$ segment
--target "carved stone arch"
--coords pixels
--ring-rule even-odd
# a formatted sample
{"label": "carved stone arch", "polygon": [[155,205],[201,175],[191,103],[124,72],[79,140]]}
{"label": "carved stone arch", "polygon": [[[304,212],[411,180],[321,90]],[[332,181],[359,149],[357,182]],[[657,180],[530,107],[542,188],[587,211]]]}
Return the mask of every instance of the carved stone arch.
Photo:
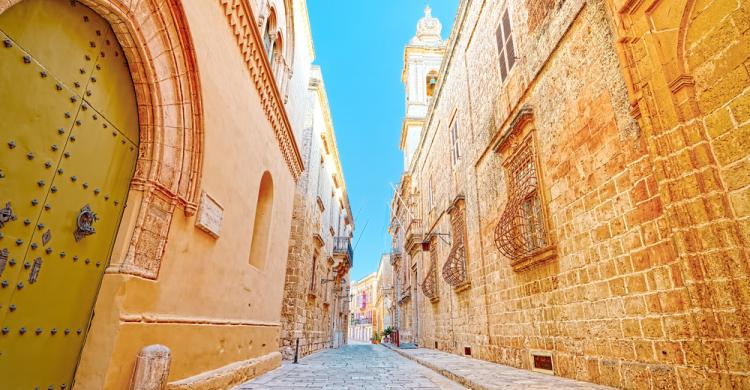
{"label": "carved stone arch", "polygon": [[[203,148],[203,117],[197,63],[186,18],[180,0],[143,0],[134,2],[123,0],[78,0],[106,19],[112,27],[128,61],[135,90],[138,108],[140,137],[139,155],[124,220],[135,220],[134,224],[123,223],[121,229],[133,230],[118,233],[118,237],[128,237],[125,259],[113,259],[108,272],[122,272],[153,279],[157,278],[173,212],[180,206],[188,216],[194,214],[198,204]],[[0,4],[1,13],[23,0],[8,0]]]}
{"label": "carved stone arch", "polygon": [[690,23],[695,6],[697,0],[687,0],[683,10],[678,32],[677,45],[677,52],[676,54],[678,70],[683,74],[688,74],[689,68],[685,52],[686,50],[688,28]]}
{"label": "carved stone arch", "polygon": [[670,91],[676,119],[679,123],[691,120],[700,114],[696,101],[693,76],[688,72],[685,62],[685,34],[696,0],[679,0],[675,1],[663,0],[654,0],[645,10],[648,21],[653,38],[658,44],[651,46],[656,50],[659,57],[663,76]]}
{"label": "carved stone arch", "polygon": [[[288,60],[290,69],[292,68],[294,57],[294,44],[296,40],[295,38],[294,13],[293,3],[292,0],[284,0],[285,5],[286,25],[286,42],[285,55]],[[290,75],[291,77],[291,70]]]}

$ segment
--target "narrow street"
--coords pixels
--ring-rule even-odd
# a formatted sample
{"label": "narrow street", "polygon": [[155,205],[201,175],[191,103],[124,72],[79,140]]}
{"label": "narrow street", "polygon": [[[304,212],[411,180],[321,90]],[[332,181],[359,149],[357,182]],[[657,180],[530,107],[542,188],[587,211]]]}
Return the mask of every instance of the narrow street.
{"label": "narrow street", "polygon": [[390,389],[464,389],[464,387],[417,363],[402,357],[383,346],[368,344],[350,344],[338,349],[328,349],[300,360],[298,364],[285,363],[279,368],[235,388],[235,390],[250,389]]}
{"label": "narrow street", "polygon": [[750,0],[441,0],[437,1],[265,0],[0,0],[0,390],[461,389],[484,390],[595,390],[750,389],[750,207]]}

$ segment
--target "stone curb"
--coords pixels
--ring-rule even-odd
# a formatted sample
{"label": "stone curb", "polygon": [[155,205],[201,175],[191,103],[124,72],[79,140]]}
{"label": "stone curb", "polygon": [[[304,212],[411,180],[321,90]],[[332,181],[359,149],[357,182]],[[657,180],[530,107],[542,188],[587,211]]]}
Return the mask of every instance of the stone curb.
{"label": "stone curb", "polygon": [[439,367],[423,359],[418,358],[402,351],[397,347],[381,343],[381,345],[408,359],[416,362],[442,375],[447,378],[464,386],[470,389],[477,390],[493,390],[464,377],[445,369]]}

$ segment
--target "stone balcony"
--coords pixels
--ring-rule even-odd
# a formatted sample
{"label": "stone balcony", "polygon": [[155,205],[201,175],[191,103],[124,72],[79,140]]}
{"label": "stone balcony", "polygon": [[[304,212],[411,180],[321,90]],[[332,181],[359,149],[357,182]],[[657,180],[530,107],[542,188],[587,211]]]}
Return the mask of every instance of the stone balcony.
{"label": "stone balcony", "polygon": [[421,229],[421,220],[417,219],[413,219],[407,227],[405,234],[404,248],[407,252],[411,254],[420,249],[421,244],[424,239],[424,235]]}

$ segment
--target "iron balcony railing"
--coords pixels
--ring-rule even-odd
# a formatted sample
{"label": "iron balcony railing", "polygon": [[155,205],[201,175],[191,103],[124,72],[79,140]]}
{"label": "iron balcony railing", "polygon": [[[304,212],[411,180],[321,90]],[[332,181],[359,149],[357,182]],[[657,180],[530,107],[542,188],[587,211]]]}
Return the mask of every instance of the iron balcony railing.
{"label": "iron balcony railing", "polygon": [[353,266],[353,249],[351,243],[351,239],[348,237],[335,237],[334,242],[334,246],[333,251],[335,256],[336,254],[340,255],[344,255],[348,257],[350,265]]}

